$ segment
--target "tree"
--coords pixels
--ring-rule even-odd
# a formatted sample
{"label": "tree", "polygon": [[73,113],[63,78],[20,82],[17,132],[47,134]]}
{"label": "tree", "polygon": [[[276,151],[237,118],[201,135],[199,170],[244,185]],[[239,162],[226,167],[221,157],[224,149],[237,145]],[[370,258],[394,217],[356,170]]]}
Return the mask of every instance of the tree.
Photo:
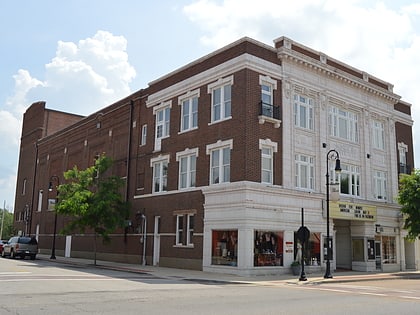
{"label": "tree", "polygon": [[16,231],[13,226],[13,214],[8,211],[9,210],[4,209],[0,209],[0,227],[1,233],[0,238],[3,239],[7,240],[14,235],[15,235]]}
{"label": "tree", "polygon": [[58,187],[58,202],[56,208],[57,214],[67,215],[71,217],[70,221],[64,228],[62,232],[67,233],[71,231],[79,231],[83,232],[87,229],[93,230],[94,234],[94,263],[96,266],[96,241],[98,234],[106,242],[110,241],[109,235],[119,227],[123,227],[128,214],[128,203],[124,200],[120,190],[124,184],[124,180],[119,177],[109,175],[109,170],[114,162],[108,157],[102,155],[96,160],[95,165],[83,170],[79,170],[76,166],[72,169],[65,172],[64,175],[66,182]]}
{"label": "tree", "polygon": [[401,211],[404,215],[405,221],[404,228],[408,230],[408,234],[407,238],[413,241],[420,236],[420,169],[415,169],[410,175],[406,174],[401,175],[399,181],[400,185],[397,200],[402,207]]}

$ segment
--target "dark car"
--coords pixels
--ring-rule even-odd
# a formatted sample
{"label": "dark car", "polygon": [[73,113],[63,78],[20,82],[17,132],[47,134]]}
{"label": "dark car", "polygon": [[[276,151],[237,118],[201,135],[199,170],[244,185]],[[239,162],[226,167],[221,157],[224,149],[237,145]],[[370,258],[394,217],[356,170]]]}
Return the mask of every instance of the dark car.
{"label": "dark car", "polygon": [[0,240],[0,255],[2,253],[3,249],[3,245],[8,242],[4,240]]}
{"label": "dark car", "polygon": [[13,258],[19,257],[24,258],[28,256],[33,260],[35,259],[38,252],[38,243],[35,237],[25,236],[14,236],[5,244],[3,244],[3,249],[1,253],[1,257],[11,256],[9,257]]}

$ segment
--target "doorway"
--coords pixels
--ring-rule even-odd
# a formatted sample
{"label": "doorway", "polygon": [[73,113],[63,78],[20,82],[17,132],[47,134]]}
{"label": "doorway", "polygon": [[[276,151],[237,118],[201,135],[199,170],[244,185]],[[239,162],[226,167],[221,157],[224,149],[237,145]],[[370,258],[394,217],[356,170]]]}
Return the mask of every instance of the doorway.
{"label": "doorway", "polygon": [[376,266],[376,270],[382,270],[382,266],[381,249],[381,242],[379,241],[375,241],[375,256]]}

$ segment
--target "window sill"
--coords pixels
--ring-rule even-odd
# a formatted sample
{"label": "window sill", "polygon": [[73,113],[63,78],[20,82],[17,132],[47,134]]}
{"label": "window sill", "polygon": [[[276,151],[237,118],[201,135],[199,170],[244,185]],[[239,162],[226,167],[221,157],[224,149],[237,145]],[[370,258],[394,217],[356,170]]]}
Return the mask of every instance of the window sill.
{"label": "window sill", "polygon": [[227,117],[222,119],[216,120],[218,121],[213,121],[207,124],[210,125],[208,126],[212,125],[226,121],[232,119],[232,116]]}
{"label": "window sill", "polygon": [[187,248],[192,249],[194,248],[194,244],[190,244],[192,245],[173,245],[173,248]]}
{"label": "window sill", "polygon": [[266,122],[272,123],[274,124],[274,128],[279,128],[281,124],[281,120],[280,120],[266,116],[260,115],[259,117],[258,115],[259,124],[264,124]]}

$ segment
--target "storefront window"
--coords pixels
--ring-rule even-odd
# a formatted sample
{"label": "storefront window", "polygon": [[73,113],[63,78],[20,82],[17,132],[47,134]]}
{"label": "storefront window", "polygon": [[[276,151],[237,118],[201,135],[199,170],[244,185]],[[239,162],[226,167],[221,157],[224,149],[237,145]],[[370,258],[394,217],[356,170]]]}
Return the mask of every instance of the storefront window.
{"label": "storefront window", "polygon": [[275,231],[255,231],[254,242],[254,266],[283,266],[283,232]]}
{"label": "storefront window", "polygon": [[212,230],[212,265],[220,265],[237,266],[237,240],[238,230],[222,230],[218,231]]}
{"label": "storefront window", "polygon": [[295,231],[294,236],[294,260],[300,261],[303,254],[305,265],[309,265],[318,266],[320,265],[320,254],[321,244],[320,233],[310,233],[310,236],[308,242],[304,244],[303,249],[300,242],[297,237],[297,233]]}
{"label": "storefront window", "polygon": [[382,236],[382,242],[383,262],[385,264],[393,264],[397,263],[396,258],[396,241],[395,237],[389,236]]}
{"label": "storefront window", "polygon": [[352,260],[355,261],[364,261],[364,245],[363,247],[364,242],[363,239],[353,239],[352,242],[352,250],[353,248],[352,255]]}

